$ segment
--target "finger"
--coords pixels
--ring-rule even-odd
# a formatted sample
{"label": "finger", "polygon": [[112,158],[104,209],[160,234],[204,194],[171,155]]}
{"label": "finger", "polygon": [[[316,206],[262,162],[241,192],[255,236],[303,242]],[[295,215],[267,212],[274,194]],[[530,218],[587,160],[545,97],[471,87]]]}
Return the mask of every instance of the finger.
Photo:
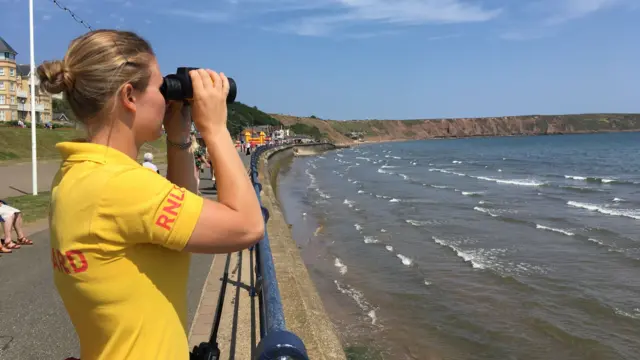
{"label": "finger", "polygon": [[219,74],[211,70],[207,70],[214,83],[214,88],[219,91],[222,89],[222,81]]}
{"label": "finger", "polygon": [[209,90],[214,87],[213,81],[207,71],[208,70],[203,69],[199,69],[198,72],[202,79],[204,90]]}
{"label": "finger", "polygon": [[222,80],[222,86],[223,94],[225,94],[225,96],[229,93],[230,85],[229,81],[225,74],[221,72],[220,75],[220,76]]}
{"label": "finger", "polygon": [[201,76],[197,70],[191,70],[189,73],[192,82],[193,94],[195,98],[196,94],[200,94],[204,91],[204,87]]}

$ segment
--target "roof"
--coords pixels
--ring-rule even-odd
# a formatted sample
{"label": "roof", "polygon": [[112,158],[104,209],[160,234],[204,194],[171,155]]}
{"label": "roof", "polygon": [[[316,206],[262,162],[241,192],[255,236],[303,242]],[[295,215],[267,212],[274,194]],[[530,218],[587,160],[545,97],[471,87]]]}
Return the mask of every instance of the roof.
{"label": "roof", "polygon": [[30,72],[30,68],[31,68],[29,64],[21,64],[17,65],[17,71],[18,75],[23,77],[28,76]]}
{"label": "roof", "polygon": [[8,52],[13,54],[16,55],[17,53],[1,36],[0,39],[0,52]]}
{"label": "roof", "polygon": [[52,115],[52,119],[56,120],[60,120],[67,121],[69,120],[65,113],[53,113]]}

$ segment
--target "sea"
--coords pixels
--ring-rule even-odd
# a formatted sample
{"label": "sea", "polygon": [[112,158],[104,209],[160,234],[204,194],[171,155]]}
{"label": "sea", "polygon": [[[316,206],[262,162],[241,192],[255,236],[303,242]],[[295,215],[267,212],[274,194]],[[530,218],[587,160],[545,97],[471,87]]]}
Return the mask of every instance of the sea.
{"label": "sea", "polygon": [[640,133],[634,133],[523,137],[444,139],[360,145],[311,157],[296,157],[283,164],[278,179],[278,195],[292,233],[327,310],[351,359],[581,359],[640,359]]}

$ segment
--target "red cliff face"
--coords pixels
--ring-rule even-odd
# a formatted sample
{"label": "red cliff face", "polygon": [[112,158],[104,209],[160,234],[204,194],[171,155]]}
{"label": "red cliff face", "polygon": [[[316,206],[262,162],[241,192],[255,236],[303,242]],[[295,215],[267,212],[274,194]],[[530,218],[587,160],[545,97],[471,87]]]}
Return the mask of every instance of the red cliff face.
{"label": "red cliff face", "polygon": [[633,131],[640,131],[640,114],[582,114],[578,115],[543,115],[476,118],[468,118],[421,120],[361,120],[339,121],[278,115],[272,115],[285,125],[292,125],[296,123],[304,123],[311,126],[315,126],[331,140],[338,143],[350,142],[350,137],[360,134],[365,141],[379,141],[482,136],[517,136],[604,132]]}

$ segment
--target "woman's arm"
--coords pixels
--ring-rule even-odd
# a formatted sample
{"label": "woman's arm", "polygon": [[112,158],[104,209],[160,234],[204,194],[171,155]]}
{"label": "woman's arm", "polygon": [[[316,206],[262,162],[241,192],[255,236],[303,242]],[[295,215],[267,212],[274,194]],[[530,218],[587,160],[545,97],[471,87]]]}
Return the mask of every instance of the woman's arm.
{"label": "woman's arm", "polygon": [[247,248],[261,239],[264,234],[264,222],[258,200],[244,166],[226,126],[227,110],[225,101],[229,86],[227,78],[209,71],[199,70],[190,72],[194,88],[194,99],[193,112],[194,120],[208,148],[216,178],[218,193],[218,202],[204,200],[202,211],[184,251],[196,252],[227,253]]}
{"label": "woman's arm", "polygon": [[183,106],[181,102],[171,102],[166,112],[164,124],[167,135],[167,159],[168,163],[167,174],[167,179],[173,183],[194,193],[198,192],[196,179],[193,170],[195,166],[193,154],[189,153],[189,148],[180,148],[175,144],[186,144],[191,140],[190,133],[191,127],[190,112],[188,107]]}

